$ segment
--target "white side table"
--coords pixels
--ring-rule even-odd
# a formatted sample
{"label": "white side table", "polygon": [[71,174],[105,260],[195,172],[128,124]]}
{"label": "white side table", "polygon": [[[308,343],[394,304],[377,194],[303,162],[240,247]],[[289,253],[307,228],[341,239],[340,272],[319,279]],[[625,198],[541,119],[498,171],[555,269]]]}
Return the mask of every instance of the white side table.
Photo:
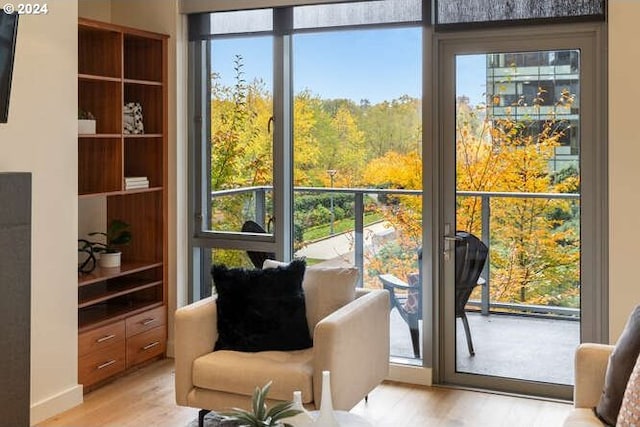
{"label": "white side table", "polygon": [[[345,411],[337,410],[333,411],[340,426],[341,427],[373,427],[373,425],[367,420],[361,416]],[[315,419],[318,415],[319,411],[310,411],[310,413]]]}

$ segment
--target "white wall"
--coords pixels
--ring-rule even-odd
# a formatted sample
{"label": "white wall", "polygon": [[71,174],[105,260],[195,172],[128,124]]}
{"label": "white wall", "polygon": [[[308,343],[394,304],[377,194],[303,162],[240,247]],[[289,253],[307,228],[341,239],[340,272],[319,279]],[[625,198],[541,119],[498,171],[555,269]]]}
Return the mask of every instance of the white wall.
{"label": "white wall", "polygon": [[20,16],[9,117],[8,124],[0,124],[0,171],[26,171],[33,173],[32,219],[31,398],[31,424],[35,423],[82,401],[82,389],[77,383],[77,286],[76,263],[77,190],[77,5],[75,0],[49,2],[49,14],[42,16]]}
{"label": "white wall", "polygon": [[111,22],[111,0],[78,0],[78,16],[79,16],[105,22]]}
{"label": "white wall", "polygon": [[640,38],[638,27],[640,20],[640,2],[633,0],[609,0],[609,80],[608,86],[609,94],[609,194],[610,229],[609,252],[609,295],[610,341],[615,342],[623,328],[630,311],[640,302],[640,278],[638,274],[638,241],[640,241],[640,226],[638,219],[640,212],[639,168],[640,156],[640,127],[637,122],[638,118],[638,101],[640,97],[640,87],[636,84],[640,67],[640,47],[637,42]]}

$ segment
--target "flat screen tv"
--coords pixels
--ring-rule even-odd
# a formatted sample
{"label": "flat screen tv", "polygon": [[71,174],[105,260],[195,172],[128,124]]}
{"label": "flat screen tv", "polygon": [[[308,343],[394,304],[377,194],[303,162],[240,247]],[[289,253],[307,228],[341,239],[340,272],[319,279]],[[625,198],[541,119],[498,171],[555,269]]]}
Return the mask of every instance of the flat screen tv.
{"label": "flat screen tv", "polygon": [[0,9],[0,123],[6,123],[8,119],[9,101],[10,96],[13,66],[15,50],[18,19],[18,14],[8,14]]}

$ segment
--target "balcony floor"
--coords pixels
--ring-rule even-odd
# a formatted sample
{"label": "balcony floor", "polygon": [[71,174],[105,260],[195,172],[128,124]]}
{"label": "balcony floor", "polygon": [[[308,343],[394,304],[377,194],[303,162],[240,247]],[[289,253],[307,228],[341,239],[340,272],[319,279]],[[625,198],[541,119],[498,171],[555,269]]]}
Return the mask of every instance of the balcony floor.
{"label": "balcony floor", "polygon": [[[548,319],[498,314],[483,316],[478,313],[467,313],[476,355],[472,357],[469,355],[461,320],[457,318],[457,371],[462,372],[563,384],[573,384],[573,361],[575,349],[579,343],[580,325],[579,321]],[[391,313],[391,356],[412,358],[413,354],[408,327],[394,308]]]}

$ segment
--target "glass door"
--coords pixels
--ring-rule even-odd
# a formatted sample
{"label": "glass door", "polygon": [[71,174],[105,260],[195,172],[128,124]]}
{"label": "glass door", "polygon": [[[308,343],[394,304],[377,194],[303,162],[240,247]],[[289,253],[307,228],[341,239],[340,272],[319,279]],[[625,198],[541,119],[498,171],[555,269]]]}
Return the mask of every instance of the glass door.
{"label": "glass door", "polygon": [[594,237],[583,229],[590,219],[593,189],[587,185],[594,170],[585,171],[587,154],[595,146],[590,129],[596,121],[590,101],[595,90],[588,42],[558,38],[557,48],[545,38],[536,43],[528,39],[501,48],[474,51],[467,46],[448,46],[444,57],[453,78],[445,94],[447,109],[453,116],[444,118],[446,129],[445,170],[451,170],[445,181],[443,237],[444,295],[444,380],[448,382],[561,397],[571,397],[574,352],[581,339],[582,320],[591,316],[584,303],[596,285],[585,276],[585,243]]}

